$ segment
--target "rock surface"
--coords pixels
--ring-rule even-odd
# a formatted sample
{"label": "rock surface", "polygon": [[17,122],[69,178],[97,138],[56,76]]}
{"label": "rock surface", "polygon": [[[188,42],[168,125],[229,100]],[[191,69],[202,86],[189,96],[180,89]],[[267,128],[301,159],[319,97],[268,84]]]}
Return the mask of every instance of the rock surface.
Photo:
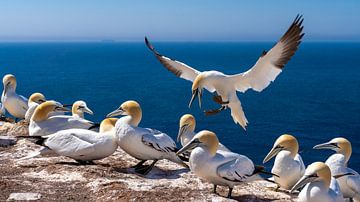
{"label": "rock surface", "polygon": [[[138,162],[120,149],[111,156],[102,160],[95,161],[96,165],[80,165],[75,161],[66,157],[45,157],[23,160],[21,159],[40,148],[36,145],[31,142],[31,141],[22,139],[17,142],[17,144],[9,147],[0,147],[0,171],[1,175],[0,190],[0,201],[4,201],[14,196],[14,193],[32,193],[42,201],[63,201],[67,200],[76,201],[169,201],[282,201],[292,201],[294,196],[288,194],[284,192],[278,192],[272,191],[275,185],[265,181],[259,181],[234,187],[232,200],[221,197],[227,195],[227,188],[223,187],[218,187],[218,192],[220,196],[212,193],[212,185],[201,180],[189,171],[171,162],[164,160],[160,161],[152,171],[146,176],[135,174],[131,166]],[[15,136],[28,134],[26,124],[18,124],[4,123],[0,128],[0,135],[8,135]]]}

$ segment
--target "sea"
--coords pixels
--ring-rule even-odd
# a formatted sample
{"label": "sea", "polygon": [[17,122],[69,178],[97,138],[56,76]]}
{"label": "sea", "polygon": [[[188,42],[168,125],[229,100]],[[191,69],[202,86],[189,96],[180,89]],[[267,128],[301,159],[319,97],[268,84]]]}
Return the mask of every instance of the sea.
{"label": "sea", "polygon": [[[255,164],[260,164],[273,145],[275,140],[282,134],[292,134],[297,138],[300,145],[300,153],[306,165],[316,161],[324,161],[335,152],[324,150],[312,150],[313,145],[326,142],[336,137],[344,137],[351,141],[353,150],[349,166],[360,172],[360,42],[303,42],[294,56],[275,81],[261,93],[250,90],[245,93],[238,94],[249,123],[246,133],[239,125],[234,124],[229,109],[213,116],[205,116],[202,111],[219,107],[212,100],[212,95],[208,92],[204,93],[202,109],[195,101],[192,107],[188,109],[188,104],[191,97],[191,82],[178,78],[164,68],[142,42],[28,42],[20,43],[2,42],[0,46],[0,75],[13,74],[17,77],[17,92],[27,97],[36,92],[41,92],[48,98],[66,104],[83,99],[94,112],[94,116],[86,115],[87,119],[99,122],[110,112],[116,109],[125,100],[137,100],[141,105],[144,116],[139,126],[157,129],[166,133],[176,140],[180,116],[187,113],[193,114],[197,121],[196,130],[210,130],[215,132],[222,143],[235,152],[246,155],[253,160]],[[219,70],[229,75],[245,71],[255,64],[262,51],[270,49],[274,43],[270,42],[152,42],[159,52],[169,57],[183,62],[199,70]],[[266,168],[271,170],[273,160],[265,164]]]}

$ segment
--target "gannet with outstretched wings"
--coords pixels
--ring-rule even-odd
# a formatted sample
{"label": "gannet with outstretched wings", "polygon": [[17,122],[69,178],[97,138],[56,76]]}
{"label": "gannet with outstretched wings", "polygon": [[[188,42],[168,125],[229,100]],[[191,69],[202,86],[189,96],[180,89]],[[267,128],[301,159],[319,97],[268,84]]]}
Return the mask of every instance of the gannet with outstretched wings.
{"label": "gannet with outstretched wings", "polygon": [[192,97],[188,107],[190,107],[195,98],[198,97],[200,108],[201,106],[201,99],[204,88],[213,93],[215,93],[213,100],[221,105],[221,109],[207,111],[206,114],[214,114],[223,110],[229,107],[231,110],[231,114],[235,123],[239,123],[245,130],[248,123],[248,121],[243,111],[240,101],[236,95],[236,91],[243,92],[250,89],[260,92],[267,87],[270,83],[274,81],[281,72],[285,65],[295,53],[298,48],[304,33],[302,32],[303,28],[302,24],[303,20],[302,16],[298,15],[284,35],[280,39],[268,52],[264,51],[254,66],[247,71],[239,74],[231,75],[227,75],[218,71],[205,71],[201,72],[181,62],[169,58],[158,53],[145,36],[145,42],[148,48],[153,52],[156,57],[164,67],[177,76],[186,80],[193,82],[192,89]]}

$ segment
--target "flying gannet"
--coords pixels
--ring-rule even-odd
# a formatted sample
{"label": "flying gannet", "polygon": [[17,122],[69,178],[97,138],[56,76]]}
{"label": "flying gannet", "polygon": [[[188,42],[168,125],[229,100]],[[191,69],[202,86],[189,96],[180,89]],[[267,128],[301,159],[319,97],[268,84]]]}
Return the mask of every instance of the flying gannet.
{"label": "flying gannet", "polygon": [[315,162],[308,166],[303,177],[297,182],[291,190],[291,193],[305,185],[305,186],[300,192],[298,196],[298,201],[303,202],[343,202],[344,200],[338,184],[336,180],[331,177],[331,172],[329,168],[325,163],[321,162]]}
{"label": "flying gannet", "polygon": [[[180,118],[179,125],[179,129],[177,138],[177,142],[181,141],[180,142],[183,147],[184,146],[194,137],[196,133],[193,131],[195,131],[196,121],[194,116],[190,114],[185,114]],[[219,150],[230,151],[230,150],[223,145],[224,144],[219,143]]]}
{"label": "flying gannet", "polygon": [[[118,135],[120,148],[133,157],[141,161],[138,164],[134,166],[136,172],[145,175],[151,171],[157,161],[163,159],[167,159],[186,167],[188,166],[176,155],[177,148],[174,141],[166,134],[157,130],[146,128],[137,127],[142,119],[142,111],[139,104],[135,101],[127,101],[122,103],[120,107],[106,116],[109,117],[125,115],[118,120],[116,124],[116,134]],[[150,165],[142,165],[148,160],[154,160]]]}
{"label": "flying gannet", "polygon": [[263,161],[264,164],[275,156],[276,156],[274,164],[271,172],[279,176],[279,177],[275,176],[274,181],[278,184],[278,188],[281,187],[289,191],[294,185],[303,175],[305,171],[305,166],[301,157],[298,153],[299,146],[296,138],[292,135],[284,134],[279,137],[275,142],[270,152],[266,156]]}
{"label": "flying gannet", "polygon": [[314,146],[314,149],[330,149],[335,151],[336,153],[332,155],[327,159],[325,163],[329,166],[330,170],[331,170],[332,176],[336,178],[340,186],[340,188],[345,198],[351,198],[355,201],[360,201],[360,175],[355,171],[347,166],[352,153],[352,147],[350,141],[344,138],[335,138],[328,142]]}
{"label": "flying gannet", "polygon": [[302,33],[303,28],[302,24],[303,20],[302,16],[297,16],[292,24],[286,32],[275,45],[274,47],[267,52],[263,50],[263,52],[254,66],[247,71],[239,74],[231,75],[227,75],[218,71],[205,71],[201,72],[181,62],[169,58],[158,53],[145,36],[145,42],[148,48],[153,52],[156,57],[165,68],[179,77],[192,82],[192,97],[188,107],[190,107],[195,98],[198,96],[200,108],[203,91],[203,88],[214,94],[214,101],[221,105],[221,108],[216,110],[210,110],[204,113],[208,115],[217,113],[229,107],[231,110],[231,114],[235,123],[239,123],[245,130],[248,122],[243,111],[240,101],[237,96],[236,91],[242,92],[243,93],[249,89],[251,89],[260,92],[267,87],[270,83],[274,81],[281,72],[285,65],[295,53],[298,48],[304,33]]}
{"label": "flying gannet", "polygon": [[28,104],[28,102],[26,98],[16,93],[17,82],[15,76],[11,74],[8,74],[3,77],[3,83],[4,89],[2,93],[1,101],[3,105],[3,106],[11,115],[17,119],[21,119],[25,118],[25,115],[28,108],[27,102]]}
{"label": "flying gannet", "polygon": [[203,130],[198,133],[183,147],[176,153],[179,155],[189,150],[193,149],[190,155],[189,163],[191,171],[201,178],[213,184],[214,184],[214,193],[216,193],[217,185],[225,186],[229,187],[228,197],[230,198],[234,186],[246,182],[263,179],[257,174],[262,173],[267,173],[263,171],[263,167],[255,166],[251,160],[246,156],[231,152],[228,151],[218,150],[219,141],[216,135],[212,131]]}
{"label": "flying gannet", "polygon": [[47,101],[40,104],[36,109],[33,115],[30,120],[29,129],[29,136],[43,136],[52,134],[61,130],[76,128],[83,129],[90,129],[97,125],[92,122],[85,119],[75,117],[67,115],[63,115],[51,116],[49,118],[49,113],[56,111],[64,112],[68,112],[72,110],[64,107],[59,103],[54,101]]}
{"label": "flying gannet", "polygon": [[53,152],[54,153],[59,156],[66,156],[76,160],[77,161],[82,164],[90,163],[94,160],[102,159],[111,155],[115,152],[118,146],[118,139],[115,133],[115,124],[117,120],[116,118],[107,118],[102,121],[100,125],[100,132],[95,132],[90,130],[82,129],[72,129],[62,130],[50,135],[44,136],[22,136],[28,138],[33,138],[37,139],[36,143],[43,146],[40,150],[22,159],[27,159],[32,158],[38,156],[45,156],[51,153],[53,156]]}

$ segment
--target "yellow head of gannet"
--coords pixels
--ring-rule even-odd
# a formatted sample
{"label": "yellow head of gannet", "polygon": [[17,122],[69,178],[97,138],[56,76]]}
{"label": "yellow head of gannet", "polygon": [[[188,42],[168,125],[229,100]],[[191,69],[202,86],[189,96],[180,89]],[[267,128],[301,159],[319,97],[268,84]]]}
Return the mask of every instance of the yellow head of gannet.
{"label": "yellow head of gannet", "polygon": [[196,121],[193,115],[189,114],[186,114],[182,116],[179,123],[179,130],[177,138],[178,143],[179,142],[181,137],[186,131],[190,130],[191,131],[195,131]]}
{"label": "yellow head of gannet", "polygon": [[82,118],[84,117],[84,112],[88,113],[89,114],[93,115],[92,109],[91,111],[87,106],[87,105],[84,101],[80,100],[78,101],[76,101],[72,106],[72,115],[74,116],[78,116]]}
{"label": "yellow head of gannet", "polygon": [[116,123],[118,119],[119,118],[107,118],[103,120],[100,125],[100,129],[99,132],[102,133],[110,131],[114,128]]}
{"label": "yellow head of gannet", "polygon": [[323,181],[326,188],[329,188],[331,180],[331,173],[330,169],[325,163],[321,162],[315,162],[308,166],[308,167],[305,172],[304,176],[294,185],[290,192],[292,193],[293,192],[303,186],[309,183],[316,181]]}
{"label": "yellow head of gannet", "polygon": [[208,148],[210,154],[213,156],[215,155],[218,149],[219,143],[219,141],[215,133],[207,130],[203,130],[196,134],[190,142],[177,152],[177,155],[181,154],[196,147],[200,145],[202,145]]}
{"label": "yellow head of gannet", "polygon": [[281,135],[275,142],[272,149],[271,150],[264,159],[263,162],[264,163],[265,163],[271,159],[279,153],[280,151],[285,150],[289,151],[290,152],[292,157],[295,157],[298,152],[299,147],[297,139],[293,136],[288,134],[283,134],[285,135]]}
{"label": "yellow head of gannet", "polygon": [[350,141],[347,140],[347,139],[340,137],[339,138],[335,138],[328,142],[327,143],[319,144],[313,147],[315,149],[330,149],[336,151],[336,152],[344,155],[347,163],[350,158],[352,153],[352,147]]}
{"label": "yellow head of gannet", "polygon": [[136,101],[130,100],[131,101],[127,101],[121,104],[119,108],[108,114],[107,117],[113,117],[115,116],[126,115],[130,117],[129,124],[137,127],[140,122],[142,117],[142,111],[140,105]]}
{"label": "yellow head of gannet", "polygon": [[192,96],[189,104],[189,108],[190,108],[192,104],[196,97],[198,97],[200,109],[201,107],[202,96],[203,86],[203,82],[205,78],[206,77],[202,74],[199,74],[195,79],[192,85]]}
{"label": "yellow head of gannet", "polygon": [[16,78],[15,76],[11,74],[8,74],[3,77],[4,94],[5,95],[9,88],[10,90],[10,88],[16,90],[17,83]]}
{"label": "yellow head of gannet", "polygon": [[39,104],[40,104],[46,101],[46,99],[44,95],[40,93],[36,92],[38,93],[34,93],[29,97],[28,104],[29,104],[33,102]]}
{"label": "yellow head of gannet", "polygon": [[31,118],[31,120],[38,122],[43,121],[47,119],[50,112],[56,111],[63,112],[70,112],[71,110],[62,106],[60,103],[53,101],[47,101],[45,102],[40,104],[36,109],[34,113]]}

